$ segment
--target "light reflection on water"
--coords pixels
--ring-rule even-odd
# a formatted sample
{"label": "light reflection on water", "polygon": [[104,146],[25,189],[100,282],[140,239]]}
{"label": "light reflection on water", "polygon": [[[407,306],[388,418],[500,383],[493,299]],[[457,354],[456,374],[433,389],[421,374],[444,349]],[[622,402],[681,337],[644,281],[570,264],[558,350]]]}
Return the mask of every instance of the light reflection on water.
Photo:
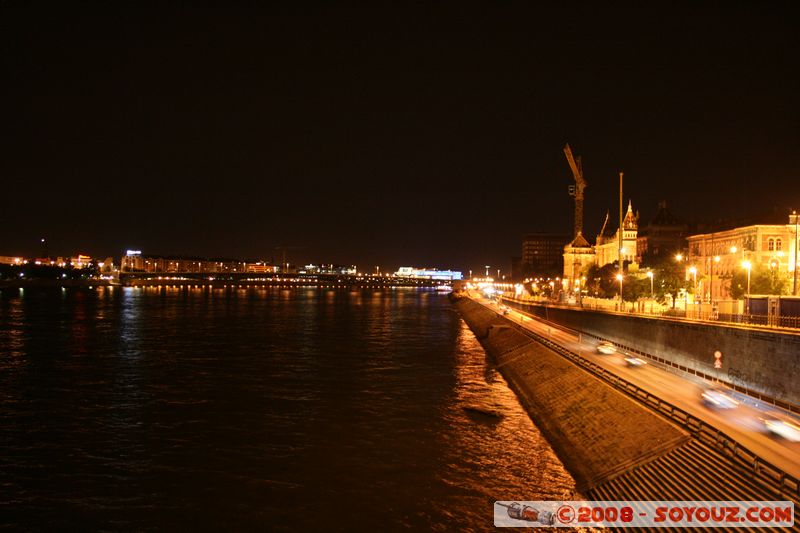
{"label": "light reflection on water", "polygon": [[19,529],[201,529],[342,530],[379,529],[484,530],[491,527],[493,501],[558,499],[572,491],[573,483],[497,372],[487,365],[483,350],[444,296],[422,290],[226,289],[156,287],[143,289],[33,290],[0,293],[0,501],[8,524]]}

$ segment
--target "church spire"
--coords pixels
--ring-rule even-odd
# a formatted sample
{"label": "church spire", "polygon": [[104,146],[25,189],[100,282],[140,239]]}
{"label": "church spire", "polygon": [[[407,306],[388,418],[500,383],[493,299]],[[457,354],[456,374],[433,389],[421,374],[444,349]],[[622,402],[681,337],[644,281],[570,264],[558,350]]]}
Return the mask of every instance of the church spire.
{"label": "church spire", "polygon": [[632,202],[630,199],[628,207],[623,223],[623,228],[627,230],[634,230],[638,229],[638,217],[634,214],[632,206]]}

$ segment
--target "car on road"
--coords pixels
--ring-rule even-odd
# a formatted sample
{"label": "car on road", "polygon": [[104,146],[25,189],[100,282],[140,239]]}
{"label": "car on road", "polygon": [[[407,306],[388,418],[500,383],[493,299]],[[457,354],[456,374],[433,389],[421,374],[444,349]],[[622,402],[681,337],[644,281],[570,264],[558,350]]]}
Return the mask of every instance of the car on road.
{"label": "car on road", "polygon": [[624,357],[625,363],[626,361],[627,366],[634,367],[634,368],[639,367],[646,365],[645,361],[639,358],[629,354],[626,354]]}
{"label": "car on road", "polygon": [[763,419],[765,428],[769,432],[792,442],[800,442],[800,422],[780,417],[770,417]]}
{"label": "car on road", "polygon": [[597,353],[608,355],[616,353],[616,348],[614,344],[608,341],[600,341],[597,346]]}
{"label": "car on road", "polygon": [[703,403],[709,407],[720,409],[733,409],[738,407],[739,403],[726,389],[713,387],[704,391],[701,396]]}

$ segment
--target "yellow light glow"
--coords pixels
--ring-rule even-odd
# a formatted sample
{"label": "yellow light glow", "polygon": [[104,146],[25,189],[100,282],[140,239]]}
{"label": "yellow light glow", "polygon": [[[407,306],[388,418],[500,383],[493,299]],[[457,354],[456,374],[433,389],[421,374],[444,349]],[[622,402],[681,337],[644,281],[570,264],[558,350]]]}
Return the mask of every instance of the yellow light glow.
{"label": "yellow light glow", "polygon": [[747,260],[746,260],[741,263],[741,265],[742,267],[748,270],[750,270],[752,266],[751,262]]}
{"label": "yellow light glow", "polygon": [[683,255],[681,254],[676,254],[675,259],[678,261],[682,261],[683,259]]}

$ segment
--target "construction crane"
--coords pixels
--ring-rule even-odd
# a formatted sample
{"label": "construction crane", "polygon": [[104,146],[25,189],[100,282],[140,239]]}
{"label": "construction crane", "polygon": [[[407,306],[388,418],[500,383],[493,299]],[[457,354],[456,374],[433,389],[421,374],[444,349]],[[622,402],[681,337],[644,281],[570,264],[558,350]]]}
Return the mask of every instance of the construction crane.
{"label": "construction crane", "polygon": [[582,233],[583,219],[583,206],[584,196],[583,192],[587,184],[583,176],[582,164],[580,156],[574,157],[568,142],[563,149],[569,165],[572,171],[575,181],[575,185],[569,185],[569,194],[575,198],[574,227],[575,237]]}

